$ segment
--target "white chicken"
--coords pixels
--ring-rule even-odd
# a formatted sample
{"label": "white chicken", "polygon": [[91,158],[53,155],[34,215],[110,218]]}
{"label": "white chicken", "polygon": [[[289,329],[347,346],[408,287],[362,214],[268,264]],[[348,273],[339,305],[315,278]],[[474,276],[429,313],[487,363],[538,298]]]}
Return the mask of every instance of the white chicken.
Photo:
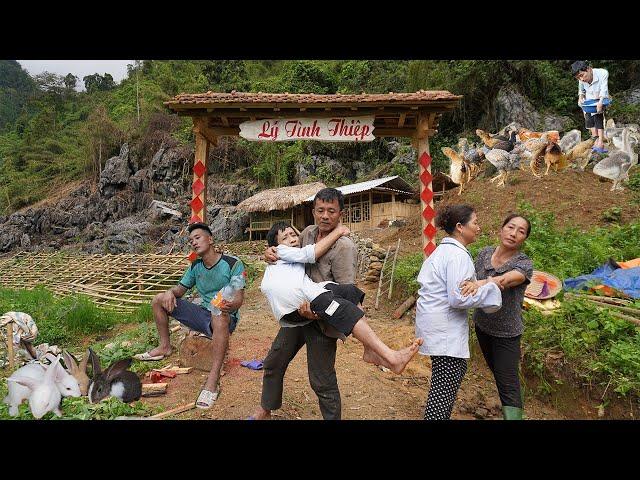
{"label": "white chicken", "polygon": [[622,149],[611,153],[595,165],[593,169],[593,173],[599,176],[613,180],[613,184],[611,191],[624,189],[620,184],[622,181],[630,179],[628,173],[631,167],[638,163],[638,154],[633,151],[634,146],[640,143],[640,134],[631,131],[627,127],[622,134]]}

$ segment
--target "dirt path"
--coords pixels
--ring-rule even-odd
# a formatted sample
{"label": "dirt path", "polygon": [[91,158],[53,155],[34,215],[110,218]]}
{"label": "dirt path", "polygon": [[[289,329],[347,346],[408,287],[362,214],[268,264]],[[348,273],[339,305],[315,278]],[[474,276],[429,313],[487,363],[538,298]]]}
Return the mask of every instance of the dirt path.
{"label": "dirt path", "polygon": [[[342,398],[342,419],[422,419],[430,375],[430,362],[428,357],[416,355],[401,377],[361,361],[362,348],[359,342],[350,338],[343,344],[339,341],[336,365],[337,375]],[[244,419],[253,412],[260,399],[262,372],[250,370],[240,365],[241,360],[264,359],[278,330],[277,322],[272,318],[267,302],[255,287],[248,291],[245,304],[242,308],[242,318],[230,341],[230,347],[221,382],[221,396],[210,410],[196,409],[174,417],[184,419]],[[480,355],[476,354],[472,360],[460,391],[453,414],[454,419],[501,418],[499,401],[492,377]],[[304,346],[290,365],[285,378],[283,407],[275,413],[275,419],[321,419],[316,396],[309,384],[306,363],[306,350]],[[409,314],[400,320],[392,320],[390,313],[395,305],[387,305],[376,311],[373,307],[376,290],[369,289],[364,305],[372,327],[386,343],[395,348],[407,345],[413,337],[414,327]],[[168,393],[160,397],[143,398],[145,404],[162,405],[167,409],[194,401],[206,377],[206,372],[195,371],[169,380]],[[562,419],[566,418],[555,409],[534,399],[529,399],[526,406],[526,417],[534,419]],[[176,348],[170,360],[179,363]]]}

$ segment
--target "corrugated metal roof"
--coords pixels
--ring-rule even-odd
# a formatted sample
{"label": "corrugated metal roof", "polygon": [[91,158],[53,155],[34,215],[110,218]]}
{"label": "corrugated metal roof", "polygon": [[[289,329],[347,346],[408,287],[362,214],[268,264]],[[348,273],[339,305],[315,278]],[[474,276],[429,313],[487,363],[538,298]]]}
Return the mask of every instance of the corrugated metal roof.
{"label": "corrugated metal roof", "polygon": [[[410,185],[396,174],[396,176],[384,177],[379,179],[342,186],[335,188],[345,195],[348,195],[370,190],[374,188],[379,187],[396,179],[398,179],[395,183],[401,184],[395,186],[406,186],[406,190],[393,189],[397,191],[404,191],[409,192],[413,191]],[[312,201],[316,195],[309,197],[305,200],[307,202]]]}

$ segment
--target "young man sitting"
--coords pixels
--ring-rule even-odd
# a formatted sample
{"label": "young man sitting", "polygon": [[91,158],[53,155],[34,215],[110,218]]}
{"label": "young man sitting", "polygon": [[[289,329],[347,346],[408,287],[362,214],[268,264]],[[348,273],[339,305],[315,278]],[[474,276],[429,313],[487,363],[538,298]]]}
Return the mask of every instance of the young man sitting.
{"label": "young man sitting", "polygon": [[[230,335],[236,327],[239,317],[238,310],[244,301],[244,291],[240,290],[231,303],[223,300],[218,313],[213,314],[211,310],[211,301],[221,289],[228,285],[234,276],[243,275],[245,270],[243,263],[239,258],[216,252],[210,227],[203,223],[193,223],[188,228],[190,245],[199,257],[186,270],[179,284],[166,291],[155,296],[152,302],[153,314],[159,336],[159,346],[149,351],[134,356],[137,360],[148,361],[160,360],[172,354],[167,316],[171,316],[191,329],[200,332],[212,339],[213,359],[212,368],[196,403],[197,408],[210,408],[219,396],[219,382],[220,372],[228,346]],[[186,292],[195,286],[202,299],[202,304],[199,306],[181,298]]]}
{"label": "young man sitting", "polygon": [[317,259],[324,255],[339,238],[351,233],[346,226],[340,225],[319,242],[299,249],[299,236],[287,222],[276,222],[267,235],[268,246],[277,246],[277,252],[280,259],[275,264],[267,266],[260,288],[267,298],[275,317],[279,320],[286,316],[289,321],[303,320],[298,313],[298,309],[303,302],[310,302],[312,311],[327,323],[346,336],[351,334],[364,345],[363,361],[385,366],[395,373],[400,374],[417,351],[422,342],[420,338],[414,340],[411,345],[401,350],[393,350],[381,341],[367,323],[362,309],[358,307],[364,297],[364,293],[352,284],[337,284],[333,282],[314,283],[305,272],[304,263],[315,263]]}

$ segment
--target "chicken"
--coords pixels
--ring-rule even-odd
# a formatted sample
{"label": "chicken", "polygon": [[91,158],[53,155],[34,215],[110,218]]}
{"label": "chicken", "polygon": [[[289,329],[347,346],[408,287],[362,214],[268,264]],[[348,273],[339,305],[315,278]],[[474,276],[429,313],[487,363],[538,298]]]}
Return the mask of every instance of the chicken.
{"label": "chicken", "polygon": [[441,151],[451,160],[449,173],[447,176],[456,184],[460,185],[460,189],[458,195],[461,195],[464,184],[468,183],[469,179],[468,173],[468,168],[465,163],[463,157],[456,151],[449,147],[442,147]]}
{"label": "chicken", "polygon": [[544,162],[544,156],[546,152],[546,149],[549,144],[544,134],[539,138],[533,138],[526,141],[521,144],[523,160],[529,160],[529,165],[532,172],[536,177],[541,177],[541,174],[537,174],[537,170],[541,169]]}
{"label": "chicken", "polygon": [[495,166],[499,173],[494,177],[490,179],[491,183],[499,178],[502,180],[496,185],[505,185],[509,170],[518,170],[521,158],[520,153],[511,153],[504,150],[496,149],[491,149],[486,155],[486,159],[493,165]]}
{"label": "chicken", "polygon": [[630,131],[629,129],[624,129],[622,138],[623,144],[623,150],[612,152],[594,166],[593,173],[602,177],[613,180],[613,185],[610,191],[621,190],[625,189],[620,184],[622,181],[630,179],[628,173],[631,167],[638,163],[638,154],[634,152],[633,147],[639,143],[640,139],[640,135]]}
{"label": "chicken", "polygon": [[527,129],[521,128],[518,132],[518,136],[521,141],[525,141],[536,138],[545,138],[555,143],[558,143],[560,139],[558,130],[552,130],[544,132],[534,132]]}
{"label": "chicken", "polygon": [[547,167],[544,175],[548,175],[550,168],[553,164],[554,168],[555,173],[560,169],[564,169],[567,164],[566,159],[566,155],[562,151],[560,147],[557,143],[550,142],[545,148],[544,161]]}
{"label": "chicken", "polygon": [[581,134],[580,130],[575,129],[566,133],[561,139],[559,143],[559,146],[563,154],[565,154],[574,147],[581,141]]}
{"label": "chicken", "polygon": [[581,171],[583,171],[591,159],[592,153],[593,153],[591,149],[594,143],[595,138],[591,138],[577,144],[577,145],[567,152],[566,157],[566,161],[569,163],[574,163],[578,166]]}
{"label": "chicken", "polygon": [[458,140],[457,148],[457,153],[463,158],[466,165],[468,167],[469,181],[473,178],[480,169],[480,166],[485,158],[485,152],[475,144],[473,145],[469,145],[468,140],[464,137]]}
{"label": "chicken", "polygon": [[517,140],[517,134],[515,131],[511,131],[508,138],[506,138],[500,135],[496,135],[492,136],[486,132],[482,130],[478,129],[476,133],[487,147],[492,148],[499,149],[507,151],[511,151],[514,147]]}

